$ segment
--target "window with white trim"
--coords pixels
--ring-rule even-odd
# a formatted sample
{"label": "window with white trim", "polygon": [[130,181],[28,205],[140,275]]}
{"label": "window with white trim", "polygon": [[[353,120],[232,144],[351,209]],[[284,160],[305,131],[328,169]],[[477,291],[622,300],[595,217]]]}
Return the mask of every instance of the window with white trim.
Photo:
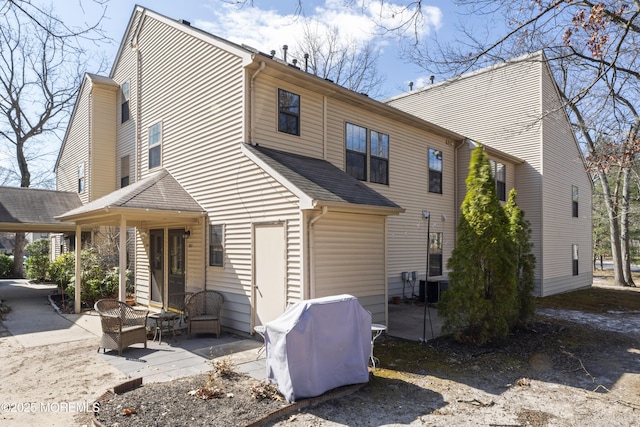
{"label": "window with white trim", "polygon": [[149,156],[148,165],[149,169],[152,169],[161,166],[162,144],[162,126],[161,122],[157,122],[148,129],[148,158]]}
{"label": "window with white trim", "polygon": [[221,225],[210,225],[209,246],[209,266],[223,266],[224,262],[224,252],[223,239],[224,227]]}
{"label": "window with white trim", "polygon": [[442,275],[443,259],[443,232],[431,232],[429,235],[429,276],[438,276]]}
{"label": "window with white trim", "polygon": [[129,120],[130,116],[129,100],[130,96],[130,83],[127,79],[121,86],[121,124]]}
{"label": "window with white trim", "polygon": [[490,160],[491,169],[496,185],[496,190],[499,201],[506,201],[507,197],[506,188],[506,167],[504,164]]}
{"label": "window with white trim", "polygon": [[85,169],[84,162],[78,165],[77,172],[78,180],[77,178],[78,186],[78,193],[83,193],[85,190]]}
{"label": "window with white trim", "polygon": [[572,216],[574,217],[578,217],[579,212],[578,207],[579,198],[578,187],[574,185],[572,185]]}
{"label": "window with white trim", "polygon": [[128,155],[121,157],[120,178],[120,186],[121,188],[125,187],[129,185],[130,167],[130,157],[131,156]]}
{"label": "window with white trim", "polygon": [[278,131],[298,136],[300,135],[300,95],[295,94],[282,89],[278,89],[278,108],[279,112],[278,121]]}
{"label": "window with white trim", "polygon": [[345,125],[345,169],[348,174],[359,180],[388,185],[389,179],[389,135],[347,122]]}
{"label": "window with white trim", "polygon": [[578,258],[579,260],[578,253],[578,245],[573,243],[572,248],[572,274],[575,276],[579,275],[578,264]]}
{"label": "window with white trim", "polygon": [[365,181],[367,176],[367,132],[366,128],[349,123],[346,123],[345,136],[346,134],[346,172],[353,177],[362,181]]}

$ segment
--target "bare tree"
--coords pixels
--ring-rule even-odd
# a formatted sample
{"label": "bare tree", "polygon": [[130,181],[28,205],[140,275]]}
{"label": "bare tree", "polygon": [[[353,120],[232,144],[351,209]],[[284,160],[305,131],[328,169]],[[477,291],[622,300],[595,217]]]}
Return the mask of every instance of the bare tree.
{"label": "bare tree", "polygon": [[384,78],[378,73],[377,62],[380,56],[380,52],[375,46],[373,42],[359,42],[348,37],[344,37],[337,27],[324,28],[317,22],[306,20],[304,27],[304,36],[291,50],[299,65],[309,72],[324,79],[329,79],[338,84],[351,90],[367,94],[373,97],[382,95],[380,91]]}
{"label": "bare tree", "polygon": [[[459,37],[452,43],[439,43],[437,39],[423,40],[408,46],[405,53],[409,59],[431,73],[449,77],[539,50],[544,51],[565,102],[564,106],[585,149],[591,171],[598,176],[609,217],[611,245],[616,284],[634,286],[630,273],[629,224],[629,195],[631,172],[640,149],[638,133],[640,123],[637,112],[640,101],[640,53],[636,47],[640,36],[640,3],[635,1],[597,2],[578,0],[457,0],[457,4],[469,14],[494,19],[501,18],[505,29],[479,32],[461,24]],[[608,180],[607,175],[613,166],[617,169],[616,179]]]}
{"label": "bare tree", "polygon": [[[42,187],[52,180],[51,171],[45,176],[33,175],[30,165],[46,154],[57,151],[61,132],[64,128],[77,95],[89,54],[85,46],[87,42],[98,42],[105,39],[99,25],[103,15],[96,18],[96,23],[79,28],[73,28],[63,23],[51,9],[42,8],[30,0],[8,0],[0,4],[0,145],[13,148],[11,157],[15,163],[10,167],[3,167],[3,172],[22,187],[30,187],[35,183]],[[14,274],[20,278],[23,274],[22,260],[25,241],[24,233],[16,233],[14,257]],[[93,0],[99,5],[104,6],[103,0]]]}

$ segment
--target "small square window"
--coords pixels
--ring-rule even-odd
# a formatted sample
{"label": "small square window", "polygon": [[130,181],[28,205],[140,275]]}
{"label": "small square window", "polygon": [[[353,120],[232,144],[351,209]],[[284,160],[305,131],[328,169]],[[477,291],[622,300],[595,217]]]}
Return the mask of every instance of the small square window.
{"label": "small square window", "polygon": [[278,125],[278,131],[298,136],[300,135],[300,96],[282,89],[278,89],[278,106],[279,110]]}
{"label": "small square window", "polygon": [[224,259],[223,236],[223,225],[211,225],[210,228],[209,251],[209,266],[223,266]]}

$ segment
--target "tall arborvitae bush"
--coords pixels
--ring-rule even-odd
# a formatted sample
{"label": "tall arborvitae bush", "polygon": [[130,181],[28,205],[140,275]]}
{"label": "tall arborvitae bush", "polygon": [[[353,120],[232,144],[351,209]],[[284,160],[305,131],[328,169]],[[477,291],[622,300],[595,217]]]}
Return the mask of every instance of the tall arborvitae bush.
{"label": "tall arborvitae bush", "polygon": [[511,237],[509,220],[498,199],[490,164],[483,149],[480,145],[473,151],[468,176],[466,180],[467,192],[461,207],[461,217],[458,225],[456,246],[447,264],[449,271],[449,286],[439,303],[438,311],[443,320],[443,332],[452,332],[458,340],[475,342],[480,345],[492,341],[499,341],[505,338],[519,317],[519,307],[516,274],[516,263],[514,258],[515,246]]}
{"label": "tall arborvitae bush", "polygon": [[509,192],[509,197],[504,209],[509,220],[509,230],[510,236],[515,246],[514,256],[516,264],[518,303],[518,316],[517,321],[520,326],[524,325],[533,317],[535,310],[535,303],[533,295],[536,258],[532,251],[533,246],[530,240],[531,233],[529,221],[524,218],[524,213],[518,206],[516,202],[517,192],[513,189]]}

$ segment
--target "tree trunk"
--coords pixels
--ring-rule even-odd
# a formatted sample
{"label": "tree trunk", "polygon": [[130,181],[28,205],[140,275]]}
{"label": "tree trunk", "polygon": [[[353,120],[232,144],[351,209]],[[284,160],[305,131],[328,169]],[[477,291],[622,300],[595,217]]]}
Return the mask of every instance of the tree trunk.
{"label": "tree trunk", "polygon": [[611,250],[614,275],[614,284],[618,286],[625,286],[626,284],[623,271],[622,252],[620,229],[618,218],[618,209],[614,199],[611,193],[611,189],[605,173],[603,170],[599,170],[598,173],[599,179],[602,187],[604,199],[609,219],[611,242]]}
{"label": "tree trunk", "polygon": [[25,278],[23,262],[24,250],[26,241],[24,232],[17,232],[15,237],[14,258],[14,262],[13,269],[12,273],[14,277],[19,278]]}
{"label": "tree trunk", "polygon": [[630,240],[629,235],[629,221],[630,199],[630,166],[625,166],[622,171],[622,180],[623,180],[621,201],[620,222],[621,251],[622,255],[624,280],[626,285],[635,287],[631,272]]}

